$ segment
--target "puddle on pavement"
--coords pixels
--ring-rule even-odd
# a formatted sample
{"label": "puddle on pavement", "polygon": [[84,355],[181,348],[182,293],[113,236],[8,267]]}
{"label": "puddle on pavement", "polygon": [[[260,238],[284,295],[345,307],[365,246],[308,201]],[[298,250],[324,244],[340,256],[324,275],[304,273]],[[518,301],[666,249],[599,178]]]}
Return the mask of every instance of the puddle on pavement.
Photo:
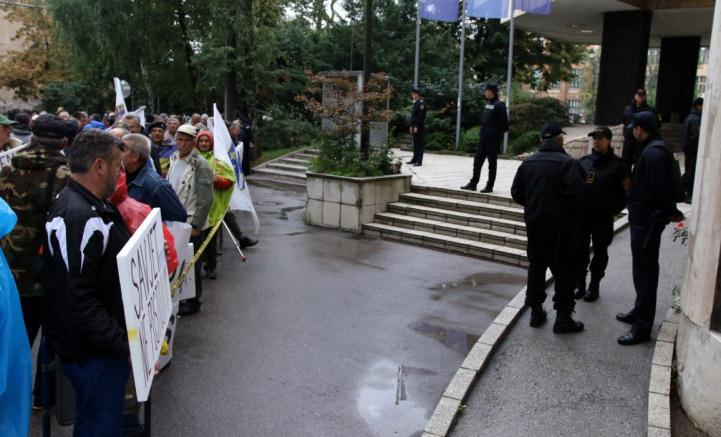
{"label": "puddle on pavement", "polygon": [[480,337],[477,335],[469,334],[461,330],[451,328],[443,325],[443,321],[433,319],[413,323],[408,327],[417,332],[440,342],[447,347],[454,349],[464,354],[468,353]]}
{"label": "puddle on pavement", "polygon": [[377,436],[401,436],[406,437],[419,436],[427,423],[426,411],[413,400],[413,387],[408,386],[408,375],[425,376],[435,374],[431,371],[415,372],[413,368],[408,368],[383,358],[373,363],[362,377],[358,400],[358,410],[361,416],[368,424]]}
{"label": "puddle on pavement", "polygon": [[459,292],[480,292],[491,295],[496,295],[492,290],[498,286],[504,286],[509,285],[522,287],[526,281],[526,277],[525,273],[514,274],[499,272],[484,272],[471,275],[460,280],[443,282],[428,288],[432,291],[431,299],[436,300],[440,300],[446,295]]}

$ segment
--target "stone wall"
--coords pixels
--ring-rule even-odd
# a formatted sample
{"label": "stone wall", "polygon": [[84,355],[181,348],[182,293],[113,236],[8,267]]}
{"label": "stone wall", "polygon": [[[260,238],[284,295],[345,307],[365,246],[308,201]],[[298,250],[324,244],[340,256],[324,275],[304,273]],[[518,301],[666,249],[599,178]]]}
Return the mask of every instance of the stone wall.
{"label": "stone wall", "polygon": [[[591,147],[590,138],[587,136],[583,136],[579,137],[571,138],[565,140],[564,147],[567,153],[575,159],[579,159],[584,156],[590,153]],[[617,156],[621,156],[623,145],[623,136],[622,131],[623,125],[618,125],[616,126],[612,126],[611,129],[613,135],[612,146]]]}
{"label": "stone wall", "polygon": [[[22,48],[23,44],[22,40],[14,39],[16,33],[19,28],[18,24],[9,22],[6,17],[6,12],[0,10],[0,59],[4,58],[8,50],[17,50]],[[13,108],[28,109],[32,108],[41,102],[38,100],[24,101],[15,97],[13,90],[4,87],[0,87],[0,113],[4,113]]]}

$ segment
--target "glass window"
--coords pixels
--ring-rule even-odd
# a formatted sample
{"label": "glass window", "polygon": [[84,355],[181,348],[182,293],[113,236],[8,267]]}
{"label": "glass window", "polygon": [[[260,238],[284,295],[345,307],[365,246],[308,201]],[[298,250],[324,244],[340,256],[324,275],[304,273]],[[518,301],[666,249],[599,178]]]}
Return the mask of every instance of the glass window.
{"label": "glass window", "polygon": [[582,70],[580,69],[573,69],[573,77],[570,82],[570,87],[573,88],[580,88],[581,78],[582,74]]}
{"label": "glass window", "polygon": [[697,78],[696,91],[697,95],[701,95],[705,93],[706,85],[706,76],[698,76]]}

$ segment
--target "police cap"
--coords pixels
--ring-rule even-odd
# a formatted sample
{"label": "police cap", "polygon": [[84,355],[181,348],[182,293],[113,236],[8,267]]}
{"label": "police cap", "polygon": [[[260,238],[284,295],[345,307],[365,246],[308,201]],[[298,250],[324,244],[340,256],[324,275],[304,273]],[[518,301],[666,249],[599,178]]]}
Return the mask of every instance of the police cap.
{"label": "police cap", "polygon": [[544,125],[541,131],[541,138],[545,140],[546,139],[550,139],[555,138],[563,134],[567,134],[562,129],[560,124],[555,122],[549,122]]}

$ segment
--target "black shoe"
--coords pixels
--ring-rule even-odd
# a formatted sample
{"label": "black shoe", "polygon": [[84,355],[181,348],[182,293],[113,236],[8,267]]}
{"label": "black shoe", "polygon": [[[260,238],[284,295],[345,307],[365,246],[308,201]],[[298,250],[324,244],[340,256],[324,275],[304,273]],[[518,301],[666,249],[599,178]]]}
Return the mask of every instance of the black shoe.
{"label": "black shoe", "polygon": [[546,322],[547,318],[547,314],[543,307],[536,308],[531,308],[530,327],[537,328],[541,326]]}
{"label": "black shoe", "polygon": [[650,333],[645,331],[642,331],[634,327],[632,329],[620,337],[617,340],[620,345],[634,345],[650,341],[651,340]]}
{"label": "black shoe", "polygon": [[411,165],[415,164],[415,161],[413,160],[409,160],[411,161],[407,161],[406,164]]}
{"label": "black shoe", "polygon": [[582,322],[574,320],[570,315],[565,315],[558,314],[555,322],[553,328],[553,332],[557,334],[570,333],[576,333],[580,332],[584,330],[584,325]]}
{"label": "black shoe", "polygon": [[199,312],[201,305],[198,301],[187,300],[185,301],[181,301],[179,305],[178,316],[188,316]]}
{"label": "black shoe", "polygon": [[494,188],[487,186],[483,189],[479,191],[482,193],[492,193]]}
{"label": "black shoe", "polygon": [[422,163],[414,163],[413,165],[416,167],[422,166]]}
{"label": "black shoe", "polygon": [[600,282],[592,279],[590,283],[587,291],[583,297],[584,301],[589,302],[595,302],[599,297],[599,292]]}
{"label": "black shoe", "polygon": [[477,188],[477,186],[475,184],[469,183],[467,185],[460,187],[460,189],[465,190],[475,191]]}
{"label": "black shoe", "polygon": [[584,297],[587,291],[586,288],[585,276],[584,278],[579,280],[577,284],[577,289],[574,295],[574,299],[578,300]]}
{"label": "black shoe", "polygon": [[217,275],[215,270],[214,269],[212,270],[207,270],[205,276],[206,279],[213,280],[217,279]]}
{"label": "black shoe", "polygon": [[259,241],[255,239],[248,237],[243,236],[245,237],[242,237],[239,243],[241,249],[244,248],[251,247],[257,244]]}
{"label": "black shoe", "polygon": [[629,324],[633,324],[634,323],[636,319],[633,313],[631,312],[627,312],[629,313],[617,313],[616,315],[616,319],[621,322]]}

